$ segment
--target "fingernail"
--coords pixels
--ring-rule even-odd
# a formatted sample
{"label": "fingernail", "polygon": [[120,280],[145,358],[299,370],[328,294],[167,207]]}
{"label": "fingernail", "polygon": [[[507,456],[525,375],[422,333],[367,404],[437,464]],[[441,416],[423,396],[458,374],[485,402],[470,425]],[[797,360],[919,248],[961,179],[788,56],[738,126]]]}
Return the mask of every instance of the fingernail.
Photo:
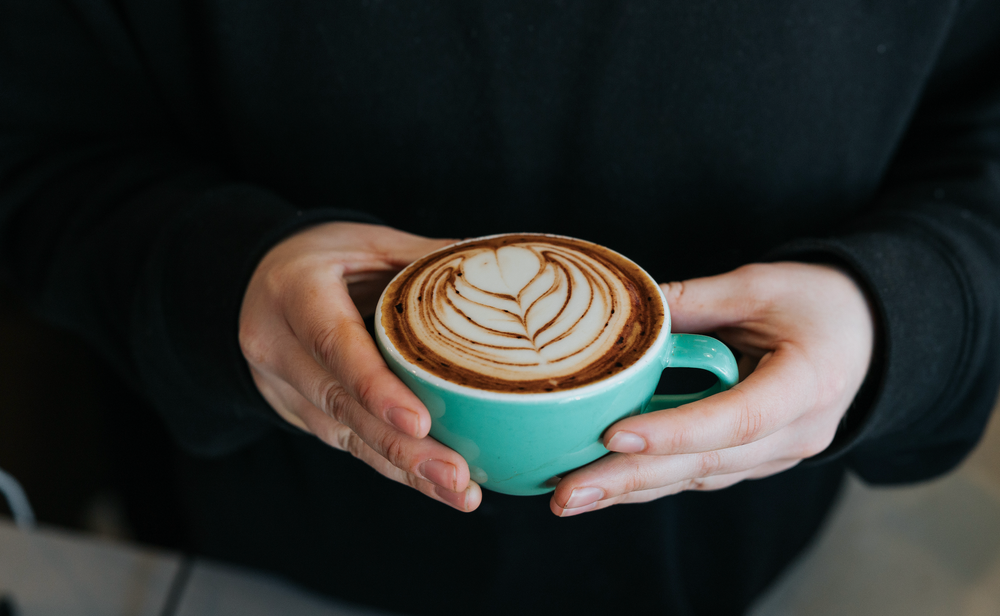
{"label": "fingernail", "polygon": [[464,511],[468,509],[467,502],[468,504],[469,489],[462,492],[456,492],[440,487],[435,487],[435,493],[443,500],[449,504]]}
{"label": "fingernail", "polygon": [[597,504],[596,500],[595,502],[583,506],[570,509],[565,509],[561,512],[559,517],[569,517],[590,511],[596,508]]}
{"label": "fingernail", "polygon": [[400,407],[395,407],[390,409],[386,413],[386,417],[389,423],[401,431],[409,435],[416,434],[419,424],[419,416],[413,411]]}
{"label": "fingernail", "polygon": [[602,488],[586,487],[584,488],[578,488],[573,490],[565,506],[566,510],[585,506],[597,502],[605,497],[605,492]]}
{"label": "fingernail", "polygon": [[457,470],[454,465],[443,461],[431,459],[421,463],[418,470],[422,477],[443,488],[450,490],[454,490],[457,485]]}
{"label": "fingernail", "polygon": [[636,453],[645,450],[646,446],[645,440],[640,436],[631,432],[619,431],[610,440],[607,446],[608,450],[624,453]]}

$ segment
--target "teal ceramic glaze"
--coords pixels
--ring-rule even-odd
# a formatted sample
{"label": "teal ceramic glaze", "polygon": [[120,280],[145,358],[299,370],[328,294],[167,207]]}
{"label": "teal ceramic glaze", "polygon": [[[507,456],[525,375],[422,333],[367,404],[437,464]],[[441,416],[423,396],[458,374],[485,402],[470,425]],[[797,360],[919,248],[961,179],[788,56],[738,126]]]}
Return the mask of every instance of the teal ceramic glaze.
{"label": "teal ceramic glaze", "polygon": [[[630,367],[606,379],[578,388],[548,393],[522,394],[484,391],[451,383],[406,361],[388,339],[382,326],[381,299],[376,312],[376,342],[389,367],[425,404],[432,418],[431,436],[460,453],[468,461],[472,479],[485,488],[506,494],[519,495],[541,494],[554,490],[553,478],[595,460],[608,453],[601,441],[604,431],[616,421],[638,413],[675,407],[727,389],[737,382],[737,365],[731,352],[722,342],[706,336],[670,333],[669,309],[660,292],[665,318],[656,341],[642,358]],[[719,380],[713,387],[701,393],[676,396],[652,396],[662,371],[671,367],[699,368],[712,372]]]}

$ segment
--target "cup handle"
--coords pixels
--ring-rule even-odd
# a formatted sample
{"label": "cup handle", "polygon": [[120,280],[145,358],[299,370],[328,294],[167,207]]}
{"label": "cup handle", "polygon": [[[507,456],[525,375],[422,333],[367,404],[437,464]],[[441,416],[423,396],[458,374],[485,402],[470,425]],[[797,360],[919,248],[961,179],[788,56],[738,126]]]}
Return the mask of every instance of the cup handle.
{"label": "cup handle", "polygon": [[698,393],[671,395],[654,395],[644,409],[643,413],[673,408],[702,399],[730,388],[738,382],[738,370],[735,358],[729,348],[721,342],[708,336],[689,334],[670,334],[671,351],[663,368],[677,367],[702,369],[713,373],[719,380],[711,387]]}

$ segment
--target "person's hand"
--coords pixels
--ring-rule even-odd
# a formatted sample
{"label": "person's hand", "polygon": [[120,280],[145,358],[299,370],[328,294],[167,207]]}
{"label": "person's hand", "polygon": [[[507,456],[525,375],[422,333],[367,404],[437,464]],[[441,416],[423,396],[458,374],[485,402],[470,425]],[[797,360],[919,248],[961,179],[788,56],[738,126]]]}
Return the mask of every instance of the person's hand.
{"label": "person's hand", "polygon": [[627,418],[606,429],[602,441],[613,453],[562,478],[549,504],[555,514],[566,517],[616,504],[643,502],[687,490],[712,490],[781,472],[822,451],[833,441],[838,425],[866,376],[873,348],[873,318],[866,298],[851,277],[834,267],[799,263],[752,264],[723,275],[661,285],[669,303],[674,332],[712,333],[742,354],[739,372],[744,379],[732,389],[680,407]]}
{"label": "person's hand", "polygon": [[381,226],[350,223],[329,223],[307,229],[279,243],[267,253],[255,270],[244,297],[240,317],[239,340],[259,391],[283,419],[334,447],[349,452],[389,478],[410,486],[431,497],[463,511],[473,511],[481,501],[480,487],[469,479],[468,463],[456,452],[427,436],[432,421],[424,405],[387,367],[363,323],[362,314],[372,313],[382,289],[399,269],[427,253],[454,242],[420,237]]}

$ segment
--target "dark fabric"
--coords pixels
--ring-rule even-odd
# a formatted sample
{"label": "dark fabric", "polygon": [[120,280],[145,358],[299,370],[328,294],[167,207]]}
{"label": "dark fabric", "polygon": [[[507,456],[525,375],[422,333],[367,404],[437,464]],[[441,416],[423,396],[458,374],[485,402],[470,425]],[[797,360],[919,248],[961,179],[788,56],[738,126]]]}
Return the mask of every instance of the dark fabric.
{"label": "dark fabric", "polygon": [[[624,506],[567,519],[555,518],[548,509],[548,496],[518,497],[487,493],[478,511],[464,515],[398,484],[384,481],[369,467],[306,436],[276,431],[232,456],[207,459],[185,456],[180,465],[185,481],[185,503],[193,515],[196,542],[205,554],[270,569],[345,600],[409,614],[623,614],[627,613],[738,614],[815,533],[841,482],[842,470],[835,465],[796,470],[713,493],[687,493],[640,506]],[[302,471],[289,476],[290,467]]]}
{"label": "dark fabric", "polygon": [[[329,593],[430,613],[467,611],[441,585],[488,606],[580,605],[602,587],[626,604],[673,613],[737,613],[806,543],[825,514],[845,467],[876,483],[926,479],[952,468],[979,439],[1000,379],[1000,275],[1000,4],[983,0],[624,2],[465,2],[188,0],[0,0],[0,264],[39,315],[87,339],[155,406],[185,451],[191,516],[211,553],[280,570]],[[280,238],[319,220],[378,220],[415,233],[450,238],[508,231],[547,231],[582,237],[620,250],[663,281],[719,273],[753,260],[796,259],[841,264],[865,286],[879,315],[879,352],[863,393],[829,455],[795,471],[714,494],[686,495],[571,520],[551,520],[543,501],[487,495],[482,511],[462,518],[384,481],[345,457],[275,428],[279,421],[254,389],[236,342],[236,318],[247,280],[261,255]],[[355,553],[308,547],[325,532],[354,543]],[[475,567],[450,562],[467,545],[483,546]],[[424,532],[399,545],[392,524]],[[300,534],[283,544],[277,529],[291,526]],[[248,552],[248,533],[262,547]],[[539,593],[528,602],[521,585]]]}

